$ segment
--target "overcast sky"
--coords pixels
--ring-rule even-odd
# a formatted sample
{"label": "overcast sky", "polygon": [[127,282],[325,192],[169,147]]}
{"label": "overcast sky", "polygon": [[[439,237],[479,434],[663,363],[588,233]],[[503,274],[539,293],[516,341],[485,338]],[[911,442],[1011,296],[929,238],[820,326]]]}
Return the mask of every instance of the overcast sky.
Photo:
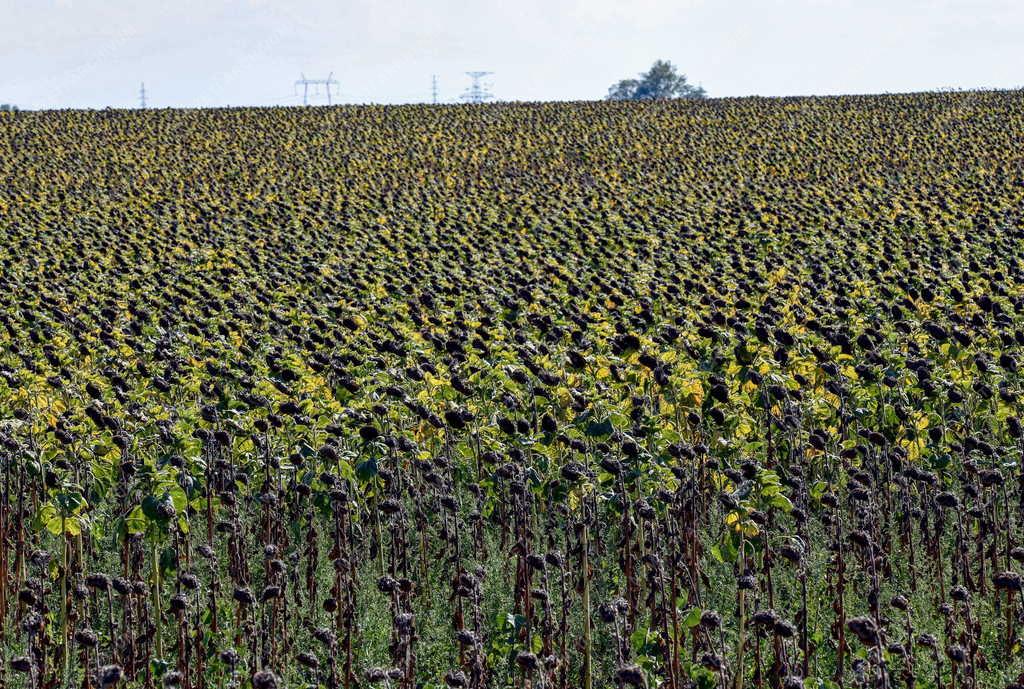
{"label": "overcast sky", "polygon": [[438,76],[441,101],[456,101],[468,83],[466,70],[491,70],[494,95],[503,100],[567,100],[603,98],[611,82],[646,69],[656,58],[669,59],[713,96],[873,93],[959,87],[1018,87],[1024,85],[1024,0],[303,0],[0,0],[0,100],[29,108],[135,106],[140,82],[145,81],[151,107],[300,104],[293,82],[300,76],[338,78],[343,102],[406,102],[430,100],[431,74]]}

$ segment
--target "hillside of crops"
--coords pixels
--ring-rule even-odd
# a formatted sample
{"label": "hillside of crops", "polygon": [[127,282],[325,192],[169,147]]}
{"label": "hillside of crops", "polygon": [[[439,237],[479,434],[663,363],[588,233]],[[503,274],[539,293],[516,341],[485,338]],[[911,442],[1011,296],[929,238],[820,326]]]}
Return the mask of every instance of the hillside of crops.
{"label": "hillside of crops", "polygon": [[1024,683],[1024,92],[964,92],[881,96],[650,102],[0,113],[0,689],[282,689],[289,687],[412,689],[707,689],[1002,688]]}

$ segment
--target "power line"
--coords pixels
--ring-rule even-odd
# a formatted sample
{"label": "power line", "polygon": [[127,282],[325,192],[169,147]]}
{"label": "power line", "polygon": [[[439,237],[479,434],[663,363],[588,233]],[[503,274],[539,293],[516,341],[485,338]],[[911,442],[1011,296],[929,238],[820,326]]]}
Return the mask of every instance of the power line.
{"label": "power line", "polygon": [[140,109],[146,109],[147,105],[147,95],[145,85],[142,81],[140,88],[139,95]]}
{"label": "power line", "polygon": [[437,106],[438,103],[438,78],[435,73],[432,77],[432,103]]}
{"label": "power line", "polygon": [[332,78],[334,72],[331,72],[326,79],[308,79],[301,73],[301,79],[295,81],[296,94],[299,86],[303,86],[303,105],[307,106],[309,102],[309,86],[315,86],[315,95],[319,95],[319,87],[324,85],[326,93],[327,104],[331,106],[331,90],[332,86],[338,88],[338,81]]}
{"label": "power line", "polygon": [[472,71],[465,74],[471,78],[471,84],[462,95],[461,98],[470,103],[482,103],[494,96],[489,90],[489,84],[482,84],[481,79],[486,76],[493,74],[493,72],[485,71]]}

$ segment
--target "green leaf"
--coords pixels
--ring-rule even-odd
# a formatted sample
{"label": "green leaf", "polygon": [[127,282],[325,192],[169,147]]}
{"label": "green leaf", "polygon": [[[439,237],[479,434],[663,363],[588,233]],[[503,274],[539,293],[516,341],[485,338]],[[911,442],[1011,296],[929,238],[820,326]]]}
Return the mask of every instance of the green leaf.
{"label": "green leaf", "polygon": [[686,614],[682,622],[685,627],[689,629],[699,625],[703,611],[699,608],[691,608]]}
{"label": "green leaf", "polygon": [[160,501],[154,496],[150,495],[143,499],[141,505],[141,509],[143,513],[150,521],[159,522],[161,519],[159,508]]}
{"label": "green leaf", "polygon": [[125,528],[128,534],[140,534],[144,532],[149,521],[141,505],[135,507],[129,514],[125,521]]}
{"label": "green leaf", "polygon": [[46,530],[55,536],[60,536],[63,531],[62,517],[55,512],[45,523]]}
{"label": "green leaf", "polygon": [[173,547],[168,547],[161,552],[159,560],[161,571],[164,573],[175,571],[177,569],[178,561],[177,553]]}
{"label": "green leaf", "polygon": [[82,525],[80,519],[77,517],[69,517],[64,522],[64,533],[71,536],[80,536],[82,529]]}
{"label": "green leaf", "polygon": [[378,472],[378,466],[375,458],[371,458],[359,463],[356,467],[356,475],[360,481],[365,482],[377,476]]}
{"label": "green leaf", "polygon": [[728,538],[724,539],[720,546],[720,555],[725,563],[733,563],[737,560],[739,552],[737,545],[733,544],[733,539],[736,535],[733,530]]}
{"label": "green leaf", "polygon": [[160,659],[154,659],[150,661],[150,668],[153,675],[157,678],[161,678],[167,671],[170,666],[168,662]]}
{"label": "green leaf", "polygon": [[55,494],[54,499],[62,513],[66,515],[70,515],[74,514],[80,509],[85,506],[85,501],[80,493],[72,491],[63,491]]}
{"label": "green leaf", "polygon": [[596,422],[592,422],[587,425],[584,432],[588,437],[601,437],[610,435],[614,430],[610,419],[606,419],[600,423]]}
{"label": "green leaf", "polygon": [[356,474],[351,463],[342,459],[337,465],[339,475],[348,481],[354,481],[356,478]]}
{"label": "green leaf", "polygon": [[184,489],[177,485],[176,485],[167,492],[176,510],[179,514],[183,514],[186,512],[188,505],[188,500]]}

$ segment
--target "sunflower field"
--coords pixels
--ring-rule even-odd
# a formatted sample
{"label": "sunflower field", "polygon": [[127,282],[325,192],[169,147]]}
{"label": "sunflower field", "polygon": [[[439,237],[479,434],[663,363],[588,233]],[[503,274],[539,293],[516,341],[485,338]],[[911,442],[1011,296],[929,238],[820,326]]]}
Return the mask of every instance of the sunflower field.
{"label": "sunflower field", "polygon": [[412,689],[692,689],[1014,688],[1024,682],[1024,92],[1005,91],[845,97],[648,102],[0,113],[0,689],[282,689],[289,687]]}

